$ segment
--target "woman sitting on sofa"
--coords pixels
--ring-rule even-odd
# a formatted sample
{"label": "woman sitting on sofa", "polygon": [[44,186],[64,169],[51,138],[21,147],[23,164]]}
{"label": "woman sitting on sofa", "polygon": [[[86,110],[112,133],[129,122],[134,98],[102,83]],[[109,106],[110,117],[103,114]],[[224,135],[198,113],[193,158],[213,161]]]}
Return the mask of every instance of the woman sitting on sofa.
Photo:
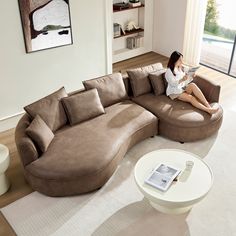
{"label": "woman sitting on sofa", "polygon": [[202,92],[195,83],[186,83],[191,79],[190,76],[185,73],[183,69],[183,55],[175,50],[171,55],[167,67],[168,68],[166,72],[165,77],[168,83],[166,94],[168,96],[172,99],[178,99],[190,103],[195,107],[209,113],[209,114],[213,114],[216,113],[219,108],[217,107],[211,107]]}

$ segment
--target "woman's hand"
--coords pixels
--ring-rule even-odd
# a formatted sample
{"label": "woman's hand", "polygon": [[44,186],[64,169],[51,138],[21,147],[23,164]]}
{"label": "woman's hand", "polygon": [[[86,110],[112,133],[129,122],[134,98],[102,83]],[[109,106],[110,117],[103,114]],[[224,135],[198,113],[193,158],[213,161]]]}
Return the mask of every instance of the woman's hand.
{"label": "woman's hand", "polygon": [[189,77],[190,76],[186,75],[179,81],[181,83],[189,79]]}

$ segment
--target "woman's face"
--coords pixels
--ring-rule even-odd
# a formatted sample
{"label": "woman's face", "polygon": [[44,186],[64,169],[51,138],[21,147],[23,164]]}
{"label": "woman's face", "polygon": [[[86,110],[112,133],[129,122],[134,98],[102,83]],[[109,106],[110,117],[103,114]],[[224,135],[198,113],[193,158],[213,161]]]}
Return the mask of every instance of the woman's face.
{"label": "woman's face", "polygon": [[181,67],[183,63],[183,57],[181,55],[180,57],[176,63],[175,62],[175,67]]}

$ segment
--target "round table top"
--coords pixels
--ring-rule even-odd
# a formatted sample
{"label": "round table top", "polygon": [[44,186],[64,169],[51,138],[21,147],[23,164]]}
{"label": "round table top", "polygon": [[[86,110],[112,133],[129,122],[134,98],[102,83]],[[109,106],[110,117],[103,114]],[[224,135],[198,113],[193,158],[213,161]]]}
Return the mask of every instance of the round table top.
{"label": "round table top", "polygon": [[9,150],[5,145],[1,144],[0,145],[0,164],[6,160],[9,156]]}
{"label": "round table top", "polygon": [[[177,202],[181,203],[195,200],[200,198],[207,194],[211,187],[213,182],[213,175],[211,170],[207,164],[197,156],[191,153],[180,150],[172,149],[162,149],[148,153],[141,158],[136,164],[134,174],[136,183],[143,193],[153,198],[167,202]],[[187,179],[183,180],[174,181],[166,192],[161,191],[143,182],[150,174],[152,170],[160,164],[165,164],[177,169],[184,170],[186,166],[186,161],[193,161],[194,165]]]}

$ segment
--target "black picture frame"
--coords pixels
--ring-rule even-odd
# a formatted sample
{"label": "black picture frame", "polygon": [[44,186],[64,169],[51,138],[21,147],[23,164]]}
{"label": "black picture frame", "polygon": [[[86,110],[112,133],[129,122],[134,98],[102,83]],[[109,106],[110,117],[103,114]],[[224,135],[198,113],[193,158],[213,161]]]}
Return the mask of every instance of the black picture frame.
{"label": "black picture frame", "polygon": [[30,53],[45,50],[64,46],[73,45],[73,41],[71,19],[70,7],[69,0],[36,0],[38,1],[30,0],[18,0],[19,9],[21,17],[22,28],[24,37],[25,47],[26,53]]}

